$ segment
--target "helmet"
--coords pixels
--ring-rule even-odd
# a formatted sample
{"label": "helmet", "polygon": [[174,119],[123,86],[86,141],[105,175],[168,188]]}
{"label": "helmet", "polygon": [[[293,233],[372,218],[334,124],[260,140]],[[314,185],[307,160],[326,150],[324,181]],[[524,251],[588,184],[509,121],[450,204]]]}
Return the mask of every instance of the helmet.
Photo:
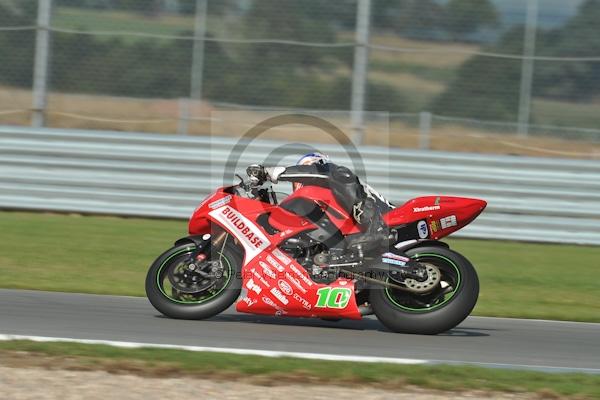
{"label": "helmet", "polygon": [[330,160],[328,156],[322,153],[318,152],[313,152],[307,154],[300,158],[296,164],[297,165],[303,165],[324,164],[329,163]]}
{"label": "helmet", "polygon": [[[319,152],[314,152],[306,154],[297,161],[296,165],[305,165],[322,164],[326,164],[330,162],[329,156]],[[294,191],[304,186],[300,183],[294,182],[292,185]]]}

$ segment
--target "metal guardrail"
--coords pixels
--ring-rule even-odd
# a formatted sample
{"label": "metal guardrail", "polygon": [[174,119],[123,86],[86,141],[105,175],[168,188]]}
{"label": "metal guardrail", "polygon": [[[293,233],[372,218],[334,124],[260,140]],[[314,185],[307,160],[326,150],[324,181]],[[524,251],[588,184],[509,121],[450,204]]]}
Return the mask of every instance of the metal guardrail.
{"label": "metal guardrail", "polygon": [[[221,137],[177,137],[168,135],[24,128],[0,126],[0,208],[62,211],[152,217],[188,218],[195,207],[211,190],[224,184],[225,163],[236,143],[236,139]],[[600,244],[600,162],[594,161],[451,153],[366,147],[359,151],[367,171],[368,182],[394,202],[400,204],[410,198],[422,195],[443,194],[482,198],[488,201],[488,208],[476,221],[454,235],[465,237],[582,244]],[[275,154],[282,163],[291,162],[304,150],[300,144],[282,146],[282,142],[255,140],[240,154],[235,155],[240,172],[250,163],[264,161],[267,154]],[[338,163],[351,165],[357,155],[348,155],[333,145],[320,145]]]}

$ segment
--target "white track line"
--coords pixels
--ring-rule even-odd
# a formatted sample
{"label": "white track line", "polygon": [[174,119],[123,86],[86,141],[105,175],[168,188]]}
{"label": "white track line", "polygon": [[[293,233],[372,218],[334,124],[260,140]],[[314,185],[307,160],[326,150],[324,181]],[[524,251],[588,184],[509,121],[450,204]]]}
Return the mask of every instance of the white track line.
{"label": "white track line", "polygon": [[373,363],[414,364],[425,364],[429,361],[416,359],[360,356],[353,356],[326,354],[297,352],[246,349],[211,347],[159,344],[117,341],[67,338],[44,337],[40,336],[14,335],[0,334],[0,341],[22,340],[26,340],[38,342],[68,342],[86,344],[97,344],[125,348],[146,348],[169,349],[182,350],[200,352],[208,352],[225,353],[243,355],[252,355],[277,358],[278,357],[290,357],[306,359],[337,361],[364,362]]}
{"label": "white track line", "polygon": [[539,319],[527,318],[505,317],[500,317],[482,316],[470,315],[466,321],[467,323],[469,319],[477,319],[500,320],[514,321],[531,322],[547,323],[562,324],[574,324],[591,325],[600,327],[600,323],[596,322],[571,321],[567,320],[557,320]]}
{"label": "white track line", "polygon": [[261,356],[274,358],[283,357],[318,360],[375,363],[383,363],[407,365],[466,365],[504,369],[522,369],[547,372],[574,372],[600,374],[600,369],[594,368],[579,368],[532,365],[474,362],[442,360],[428,360],[404,358],[379,357],[350,355],[342,355],[264,350],[214,347],[192,346],[119,341],[52,337],[21,335],[0,334],[0,341],[25,340],[37,342],[65,342],[98,345],[105,345],[122,348],[148,348],[167,349],[200,352],[206,352]]}

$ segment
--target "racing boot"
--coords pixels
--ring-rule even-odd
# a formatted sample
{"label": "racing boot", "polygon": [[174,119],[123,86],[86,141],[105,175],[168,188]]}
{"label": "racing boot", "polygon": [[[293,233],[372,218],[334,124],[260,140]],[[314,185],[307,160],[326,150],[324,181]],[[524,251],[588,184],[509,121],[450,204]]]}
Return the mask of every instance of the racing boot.
{"label": "racing boot", "polygon": [[355,247],[359,246],[364,251],[369,251],[388,247],[391,239],[389,229],[383,220],[381,214],[376,208],[374,199],[367,197],[366,199],[354,205],[353,210],[353,216],[357,223],[363,228],[363,232],[352,236],[348,238],[348,243],[350,247]]}

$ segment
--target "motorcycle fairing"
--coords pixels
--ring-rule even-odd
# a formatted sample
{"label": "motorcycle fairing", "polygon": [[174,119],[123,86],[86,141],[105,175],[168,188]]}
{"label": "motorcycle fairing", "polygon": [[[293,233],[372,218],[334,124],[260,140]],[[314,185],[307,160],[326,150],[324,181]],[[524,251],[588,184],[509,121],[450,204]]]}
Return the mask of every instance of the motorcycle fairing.
{"label": "motorcycle fairing", "polygon": [[391,227],[399,227],[398,232],[403,237],[399,241],[411,239],[431,239],[438,240],[462,228],[471,222],[484,210],[487,205],[485,201],[477,199],[448,196],[426,196],[416,198],[408,201],[403,205],[390,211],[383,216],[385,223]]}
{"label": "motorcycle fairing", "polygon": [[314,201],[323,211],[340,231],[342,235],[346,235],[360,233],[361,229],[355,222],[353,217],[347,213],[341,205],[337,201],[334,196],[332,191],[328,188],[317,186],[310,186],[304,186],[296,190],[282,201],[281,206],[283,207],[295,200],[300,198]]}
{"label": "motorcycle fairing", "polygon": [[[190,221],[189,230],[191,235],[211,232],[210,223],[216,223],[236,238],[246,251],[242,268],[242,284],[248,294],[236,303],[237,311],[257,314],[308,317],[359,319],[361,315],[356,302],[354,281],[340,278],[328,285],[314,282],[304,268],[293,259],[284,254],[278,247],[281,242],[306,230],[316,229],[316,224],[283,208],[287,199],[278,206],[229,194],[226,188],[222,188],[204,201],[196,210]],[[385,222],[398,230],[399,237],[406,239],[439,239],[463,227],[479,215],[487,204],[482,200],[445,196],[429,196],[414,199],[397,208],[390,211],[383,216]],[[329,189],[312,186],[308,186],[296,191],[290,198],[300,197],[309,198],[319,206],[346,236],[359,231],[353,220],[336,201]],[[267,214],[268,223],[275,228],[272,235],[257,220]]]}
{"label": "motorcycle fairing", "polygon": [[348,279],[340,278],[327,285],[314,282],[303,267],[280,250],[275,248],[263,252],[242,269],[243,277],[243,286],[248,293],[236,303],[236,311],[248,313],[280,316],[358,319],[362,319],[356,300],[354,282]]}
{"label": "motorcycle fairing", "polygon": [[[212,213],[217,209],[224,211],[223,207],[230,206],[238,212],[253,225],[253,231],[266,234],[268,241],[275,245],[305,230],[317,228],[311,222],[299,216],[285,210],[278,206],[229,194],[227,186],[219,189],[202,202],[196,209],[189,221],[189,235],[197,235],[211,232],[211,223],[218,223],[217,218],[213,217],[218,213]],[[267,233],[259,220],[262,216],[267,216],[269,221],[278,231],[276,235],[271,235]],[[250,246],[250,259],[255,252]],[[243,221],[240,217],[236,222]],[[241,241],[243,245],[248,243]],[[249,243],[253,246],[257,243]],[[222,226],[223,222],[218,224]]]}
{"label": "motorcycle fairing", "polygon": [[211,220],[218,223],[235,237],[243,247],[245,251],[245,256],[243,265],[247,265],[253,258],[257,256],[271,245],[271,242],[264,232],[252,221],[243,215],[232,206],[226,205],[209,212]]}
{"label": "motorcycle fairing", "polygon": [[[425,196],[410,200],[401,206],[391,209],[383,214],[383,220],[389,226],[396,229],[398,234],[398,241],[417,239],[421,240],[430,239],[440,239],[462,228],[474,220],[485,208],[487,204],[484,200],[449,196]],[[302,198],[311,200],[318,204],[344,236],[360,233],[360,228],[355,222],[353,217],[346,212],[342,206],[338,203],[330,189],[317,186],[304,186],[290,195],[282,203],[282,207],[295,199]]]}
{"label": "motorcycle fairing", "polygon": [[[316,228],[313,224],[294,214],[287,212],[279,207],[235,196],[231,199],[221,200],[227,197],[222,193],[217,192],[210,200],[197,209],[194,218],[205,218],[220,226],[232,235],[243,246],[245,253],[242,269],[242,286],[248,293],[236,303],[236,311],[257,314],[300,317],[321,317],[355,319],[362,319],[356,302],[354,281],[340,278],[328,285],[314,282],[303,267],[276,246],[287,238],[302,231]],[[281,223],[286,222],[286,229],[271,235],[257,222],[258,217],[268,212]],[[204,225],[190,222],[190,228]],[[211,204],[216,204],[218,208],[210,209]]]}

